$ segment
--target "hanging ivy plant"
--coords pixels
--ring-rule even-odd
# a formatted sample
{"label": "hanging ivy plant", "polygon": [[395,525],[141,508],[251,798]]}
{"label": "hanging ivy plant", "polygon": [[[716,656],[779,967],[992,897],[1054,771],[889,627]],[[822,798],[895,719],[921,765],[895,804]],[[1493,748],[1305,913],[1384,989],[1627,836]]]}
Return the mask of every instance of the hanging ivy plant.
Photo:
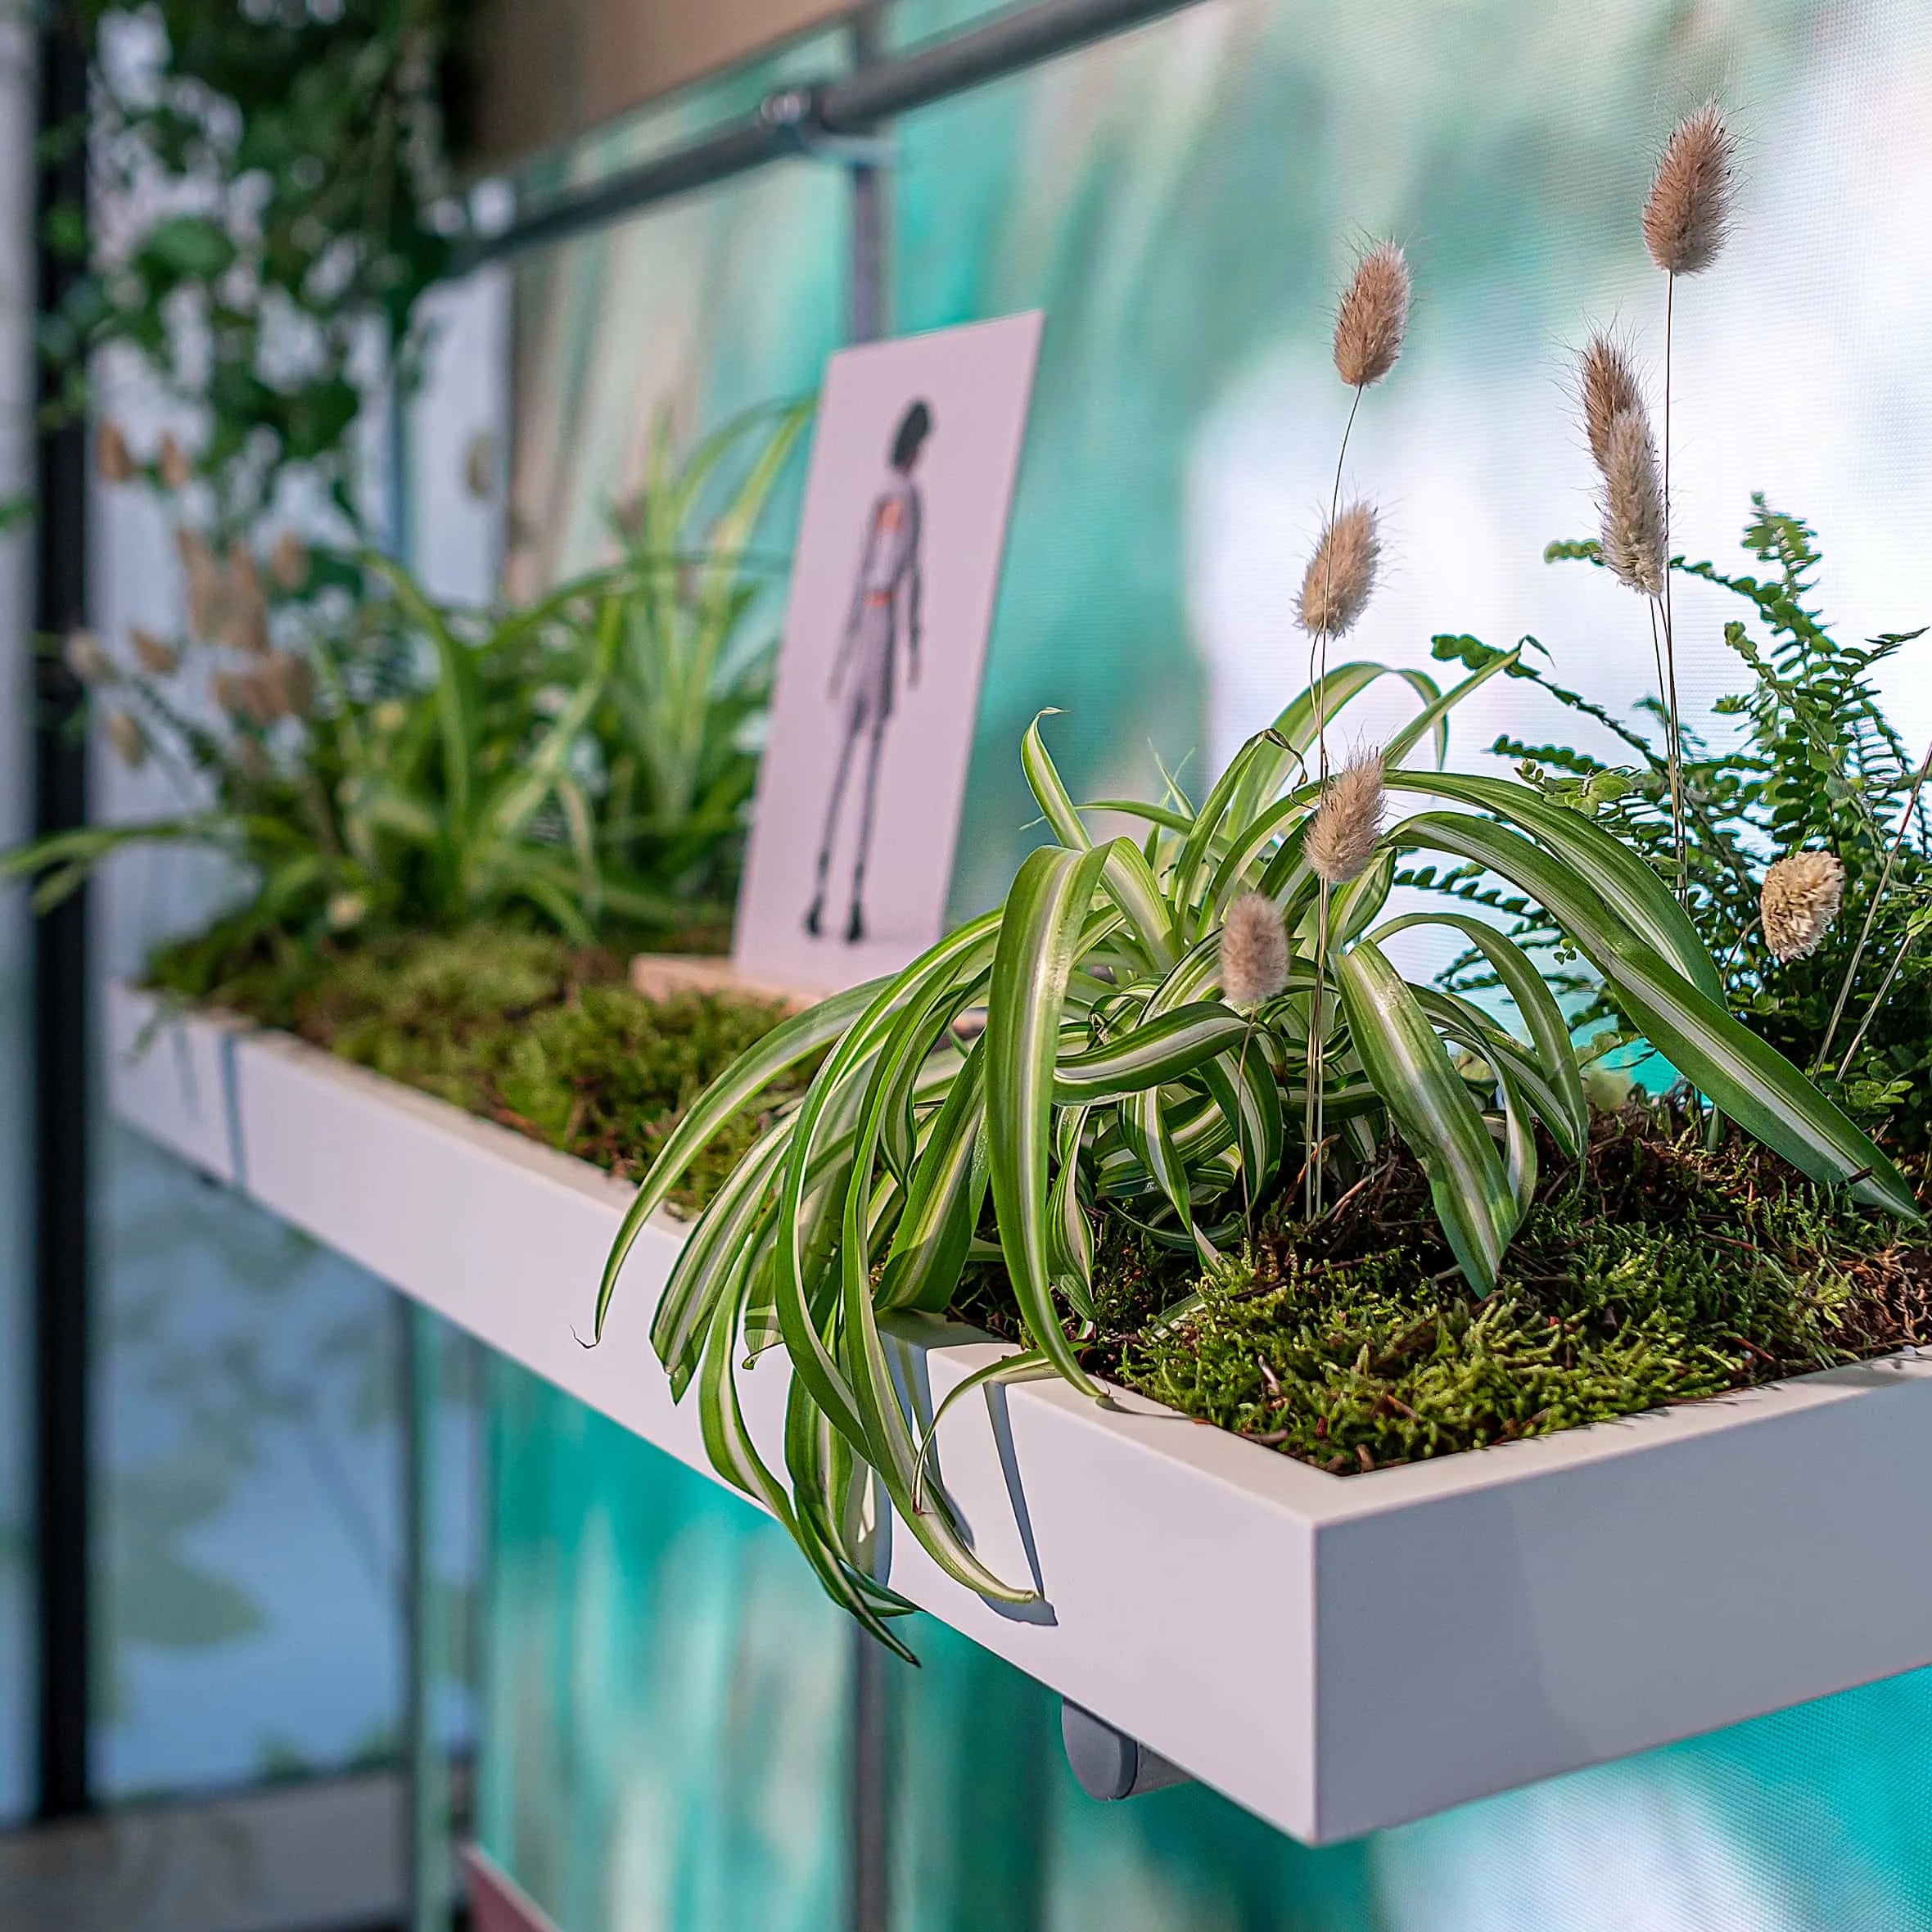
{"label": "hanging ivy plant", "polygon": [[205,427],[195,448],[160,451],[142,467],[166,488],[201,479],[213,495],[210,535],[224,539],[255,528],[291,470],[311,477],[359,533],[350,436],[371,374],[388,365],[407,384],[419,346],[410,327],[420,296],[444,273],[462,210],[452,194],[446,158],[463,0],[172,0],[141,7],[79,0],[93,74],[91,164],[98,217],[91,241],[76,210],[55,210],[48,239],[88,258],[88,269],[57,312],[43,318],[43,350],[63,370],[65,409],[85,410],[89,363],[116,345],[135,352],[169,395],[198,407]]}

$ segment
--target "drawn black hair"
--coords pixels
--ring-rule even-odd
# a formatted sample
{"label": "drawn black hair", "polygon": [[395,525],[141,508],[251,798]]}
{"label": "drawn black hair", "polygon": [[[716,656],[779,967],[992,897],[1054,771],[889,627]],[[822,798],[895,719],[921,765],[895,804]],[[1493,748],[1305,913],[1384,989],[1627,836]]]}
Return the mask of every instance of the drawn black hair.
{"label": "drawn black hair", "polygon": [[901,472],[910,469],[932,427],[932,411],[927,401],[915,400],[902,416],[894,436],[890,459],[892,467]]}

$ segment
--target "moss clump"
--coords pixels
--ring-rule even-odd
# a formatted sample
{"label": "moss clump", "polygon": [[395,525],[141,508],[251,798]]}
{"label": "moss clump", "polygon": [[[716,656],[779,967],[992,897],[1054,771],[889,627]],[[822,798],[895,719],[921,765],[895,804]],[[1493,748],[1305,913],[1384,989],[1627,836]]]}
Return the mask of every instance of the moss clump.
{"label": "moss clump", "polygon": [[[212,973],[204,941],[160,955],[150,971],[156,986],[219,1005],[296,1034],[341,1057],[630,1177],[641,1175],[696,1095],[783,1015],[781,1007],[759,1000],[694,993],[655,1002],[630,990],[616,954],[576,949],[555,936],[479,928],[451,935],[390,934],[351,946],[264,950],[226,960]],[[727,1124],[673,1198],[688,1212],[707,1200],[769,1117],[747,1113]]]}
{"label": "moss clump", "polygon": [[[1469,1292],[1440,1235],[1421,1176],[1405,1155],[1391,1154],[1339,1208],[1311,1226],[1279,1215],[1264,1221],[1246,1253],[1204,1280],[1135,1236],[1105,1244],[1095,1283],[1099,1329],[1087,1354],[1090,1365],[1158,1401],[1330,1471],[1348,1473],[1542,1434],[1868,1357],[1932,1337],[1932,1238],[1838,1205],[1760,1149],[1740,1143],[1711,1155],[1656,1114],[1632,1107],[1596,1120],[1587,1162],[1546,1180],[1489,1296]],[[1001,1282],[973,1316],[1016,1332]]]}

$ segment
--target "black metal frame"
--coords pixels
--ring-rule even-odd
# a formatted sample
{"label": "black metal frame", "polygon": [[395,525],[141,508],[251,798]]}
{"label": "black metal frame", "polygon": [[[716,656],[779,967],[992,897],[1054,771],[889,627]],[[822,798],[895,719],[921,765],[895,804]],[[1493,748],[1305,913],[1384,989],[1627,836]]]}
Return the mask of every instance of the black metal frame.
{"label": "black metal frame", "polygon": [[[90,1705],[88,1213],[89,1014],[88,917],[84,891],[34,923],[33,941],[34,1503],[38,1641],[38,1814],[43,1820],[74,1816],[92,1808],[88,1750]],[[85,268],[84,260],[51,244],[47,216],[57,208],[87,219],[87,55],[70,7],[52,7],[39,37],[38,303],[42,313],[56,309]],[[86,607],[87,439],[84,423],[70,420],[43,428],[38,438],[35,628],[43,638],[61,636],[84,622]],[[88,776],[80,686],[57,654],[35,656],[33,830],[37,836],[74,828],[88,820]],[[43,362],[37,387],[43,406],[56,402],[61,372]]]}
{"label": "black metal frame", "polygon": [[788,156],[809,152],[822,141],[868,134],[885,121],[1188,8],[1198,0],[1036,0],[958,34],[905,52],[866,60],[841,77],[784,88],[768,97],[755,112],[589,188],[553,196],[494,235],[458,252],[457,273],[566,239],[679,195],[715,184]]}
{"label": "black metal frame", "polygon": [[[856,1624],[851,1632],[847,1844],[849,1923],[852,1932],[888,1932],[891,1914],[890,1886],[892,1693],[896,1659]],[[889,332],[889,174],[873,160],[856,157],[849,163],[851,260],[847,335],[855,343],[873,340]],[[852,16],[848,32],[853,79],[869,74],[882,58],[882,9],[875,5]],[[869,121],[847,131],[868,137],[875,131]]]}

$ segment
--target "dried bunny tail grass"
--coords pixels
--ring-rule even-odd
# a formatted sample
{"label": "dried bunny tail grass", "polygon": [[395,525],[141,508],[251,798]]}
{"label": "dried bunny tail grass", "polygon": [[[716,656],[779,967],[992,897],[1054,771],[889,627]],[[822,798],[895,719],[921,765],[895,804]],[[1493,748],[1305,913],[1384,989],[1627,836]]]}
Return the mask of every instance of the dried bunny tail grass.
{"label": "dried bunny tail grass", "polygon": [[296,652],[281,650],[272,652],[262,663],[257,674],[273,695],[278,713],[307,720],[313,714],[316,692],[314,674],[307,659]]}
{"label": "dried bunny tail grass", "polygon": [[133,653],[142,670],[153,676],[168,676],[178,668],[181,653],[176,646],[142,625],[131,625],[129,634]]}
{"label": "dried bunny tail grass", "polygon": [[278,680],[267,673],[264,666],[240,670],[218,670],[212,678],[211,690],[216,703],[224,712],[265,729],[285,713],[284,698]]}
{"label": "dried bunny tail grass", "polygon": [[1642,417],[1644,404],[1641,390],[1628,356],[1606,333],[1596,333],[1578,359],[1580,397],[1584,424],[1591,454],[1600,471],[1608,469],[1610,427],[1618,416],[1629,413]]}
{"label": "dried bunny tail grass", "polygon": [[106,737],[121,762],[130,770],[138,770],[145,764],[150,750],[147,734],[138,719],[125,711],[115,711],[106,718],[103,728]]}
{"label": "dried bunny tail grass", "polygon": [[284,530],[278,538],[270,553],[269,573],[278,587],[291,591],[300,589],[308,577],[309,567],[309,554],[300,535],[293,530]]}
{"label": "dried bunny tail grass", "polygon": [[1663,594],[1668,565],[1664,502],[1655,449],[1648,421],[1641,410],[1624,410],[1612,418],[1606,440],[1601,526],[1601,550],[1604,562],[1620,581],[1653,598]]}
{"label": "dried bunny tail grass", "polygon": [[1384,377],[1394,366],[1404,342],[1412,292],[1412,276],[1401,246],[1386,241],[1370,249],[1361,260],[1338,306],[1334,338],[1334,363],[1344,382],[1352,388],[1364,389]]}
{"label": "dried bunny tail grass", "polygon": [[1360,753],[1327,786],[1307,837],[1303,854],[1314,873],[1330,887],[1347,882],[1362,875],[1372,858],[1381,834],[1385,801],[1383,758],[1379,750]]}
{"label": "dried bunny tail grass", "polygon": [[1250,892],[1235,901],[1225,916],[1220,941],[1221,992],[1228,1004],[1237,1008],[1253,1008],[1278,995],[1287,986],[1289,967],[1288,941],[1280,907],[1264,894]]}
{"label": "dried bunny tail grass", "polygon": [[192,463],[180,442],[171,431],[164,434],[158,454],[157,463],[162,481],[169,490],[177,491],[185,489],[192,480],[194,473]]}
{"label": "dried bunny tail grass", "polygon": [[226,607],[221,638],[231,648],[251,657],[265,656],[269,648],[267,605],[260,570],[251,550],[238,541],[229,547],[226,575]]}
{"label": "dried bunny tail grass", "polygon": [[196,640],[205,643],[216,640],[223,626],[228,601],[227,577],[204,537],[197,532],[183,528],[177,532],[177,545],[186,578],[186,604],[190,633]]}
{"label": "dried bunny tail grass", "polygon": [[91,630],[78,628],[68,633],[62,643],[61,657],[68,670],[81,684],[93,686],[113,682],[118,674],[115,665],[100,639]]}
{"label": "dried bunny tail grass", "polygon": [[1720,106],[1713,101],[1684,118],[1672,131],[1659,165],[1641,216],[1645,243],[1656,266],[1672,276],[1695,274],[1709,267],[1720,253],[1731,225],[1735,142]]}
{"label": "dried bunny tail grass", "polygon": [[1327,524],[1306,571],[1298,600],[1298,620],[1302,629],[1311,637],[1340,638],[1358,621],[1372,594],[1381,549],[1375,513],[1368,503],[1357,502],[1343,508]]}
{"label": "dried bunny tail grass", "polygon": [[97,472],[102,481],[113,485],[126,484],[134,479],[138,469],[124,431],[118,424],[110,420],[101,422],[96,435],[95,454]]}
{"label": "dried bunny tail grass", "polygon": [[1806,851],[1790,854],[1774,862],[1767,870],[1761,888],[1759,906],[1766,939],[1774,956],[1782,964],[1813,954],[1836,919],[1842,899],[1845,869],[1836,855],[1824,851]]}

